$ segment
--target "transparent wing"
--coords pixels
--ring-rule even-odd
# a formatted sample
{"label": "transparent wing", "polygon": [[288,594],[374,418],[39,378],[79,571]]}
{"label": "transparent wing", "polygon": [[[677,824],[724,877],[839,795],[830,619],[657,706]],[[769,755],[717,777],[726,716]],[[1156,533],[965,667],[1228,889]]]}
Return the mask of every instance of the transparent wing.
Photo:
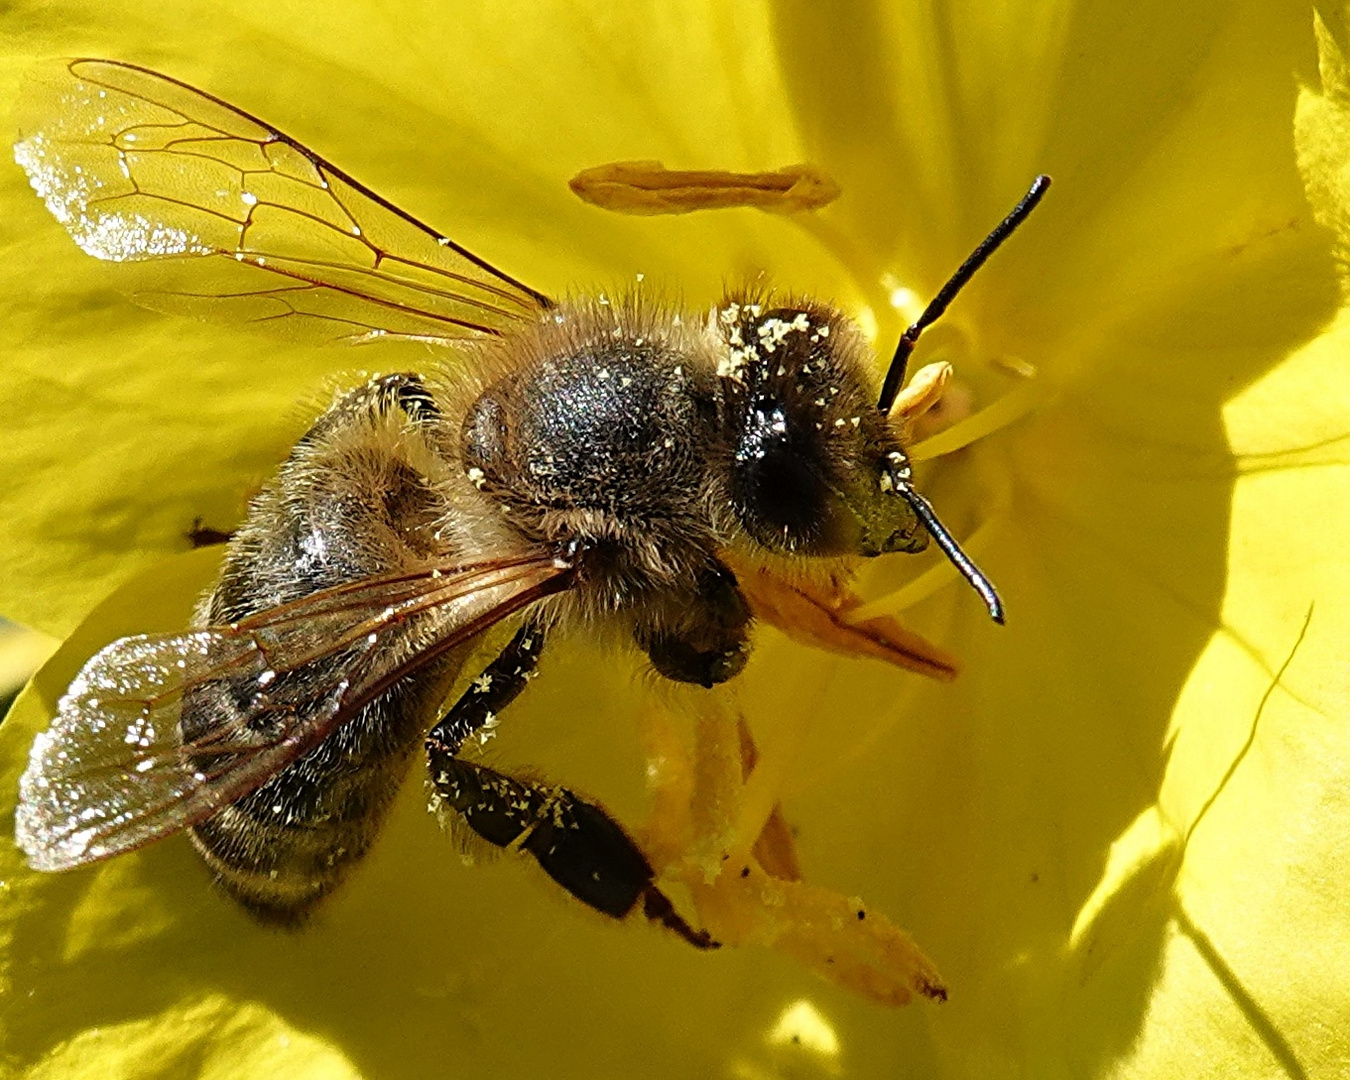
{"label": "transparent wing", "polygon": [[34,869],[61,870],[130,850],[204,819],[251,792],[401,678],[533,601],[569,587],[570,567],[548,556],[532,556],[372,579],[320,592],[231,625],[180,634],[124,638],[108,646],[87,663],[60,702],[53,725],[35,740],[20,786],[15,835]]}
{"label": "transparent wing", "polygon": [[18,108],[21,137],[13,152],[39,196],[85,252],[112,261],[167,261],[173,265],[164,286],[136,294],[136,300],[157,309],[270,326],[306,340],[366,340],[391,335],[441,342],[504,333],[551,302],[394,206],[309,149],[239,109],[166,76],[129,64],[106,60],[68,59],[41,65],[26,80]]}

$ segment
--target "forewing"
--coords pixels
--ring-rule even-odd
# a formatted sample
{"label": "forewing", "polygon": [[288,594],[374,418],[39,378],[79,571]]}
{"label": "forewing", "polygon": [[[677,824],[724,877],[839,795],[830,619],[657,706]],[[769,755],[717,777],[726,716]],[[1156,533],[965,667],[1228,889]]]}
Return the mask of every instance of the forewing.
{"label": "forewing", "polygon": [[252,791],[321,741],[328,733],[401,678],[534,600],[568,587],[568,564],[542,555],[370,579],[323,591],[232,625],[175,635],[131,637],[114,642],[88,662],[60,701],[53,725],[35,740],[21,784],[15,835],[34,869],[57,871],[124,852],[200,821]]}
{"label": "forewing", "polygon": [[441,342],[504,333],[537,314],[551,302],[397,208],[298,142],[242,111],[164,75],[113,60],[73,59],[44,64],[28,75],[18,108],[21,136],[13,153],[49,209],[86,253],[110,261],[159,260],[173,264],[165,286],[135,295],[152,308],[269,326],[306,340],[368,340],[391,334]]}

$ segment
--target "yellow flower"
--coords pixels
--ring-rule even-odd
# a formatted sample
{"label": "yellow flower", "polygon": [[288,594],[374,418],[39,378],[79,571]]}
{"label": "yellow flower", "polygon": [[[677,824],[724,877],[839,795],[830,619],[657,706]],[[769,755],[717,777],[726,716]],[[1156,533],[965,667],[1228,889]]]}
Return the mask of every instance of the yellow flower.
{"label": "yellow flower", "polygon": [[[701,305],[730,281],[768,271],[779,285],[834,298],[875,328],[881,348],[1040,170],[1057,181],[1044,207],[963,295],[920,352],[958,366],[957,404],[988,437],[927,467],[924,487],[1005,593],[1010,625],[1000,630],[933,556],[869,565],[862,591],[962,658],[963,678],[940,686],[868,662],[828,659],[766,634],[741,689],[812,880],[864,898],[911,930],[943,972],[952,1000],[893,1014],[844,993],[765,950],[700,954],[645,927],[613,928],[506,862],[464,870],[411,782],[369,862],[307,933],[264,933],[212,892],[187,844],[175,840],[93,870],[46,878],[23,869],[10,841],[0,843],[3,1049],[21,1075],[376,1075],[1337,1076],[1350,1063],[1350,840],[1346,565],[1350,340],[1336,255],[1350,239],[1345,18],[1271,0],[1193,5],[720,4],[415,6],[184,5],[151,0],[136,7],[22,2],[0,14],[0,92],[9,100],[33,57],[108,54],[166,70],[284,127],[388,197],[544,291],[621,286],[639,273]],[[115,635],[182,625],[214,557],[180,554],[194,517],[224,528],[298,434],[337,373],[426,363],[415,345],[358,353],[302,348],[134,309],[116,294],[119,270],[80,256],[12,169],[2,181],[4,345],[0,612],[69,639],[0,730],[10,777],[78,664]],[[625,822],[644,815],[636,665],[579,644],[559,656],[501,729],[502,755],[599,794]],[[576,201],[565,181],[583,168],[622,159],[759,171],[808,160],[838,181],[844,195],[806,228],[745,209],[677,218],[617,218]]]}

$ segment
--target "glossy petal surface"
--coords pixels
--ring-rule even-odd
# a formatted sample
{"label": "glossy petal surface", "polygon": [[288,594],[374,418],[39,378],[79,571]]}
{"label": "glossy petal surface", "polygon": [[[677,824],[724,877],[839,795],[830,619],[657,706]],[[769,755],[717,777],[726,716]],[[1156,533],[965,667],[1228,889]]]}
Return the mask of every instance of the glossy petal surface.
{"label": "glossy petal surface", "polygon": [[[110,54],[169,71],[279,124],[381,192],[540,290],[622,286],[637,274],[698,304],[763,269],[781,284],[835,297],[887,340],[1041,170],[1056,178],[1045,205],[925,339],[919,357],[955,363],[957,414],[993,406],[985,439],[925,466],[924,488],[1004,591],[1010,625],[999,630],[932,556],[869,565],[863,593],[960,658],[963,676],[950,686],[808,651],[765,633],[741,691],[811,880],[864,898],[913,932],[952,990],[948,1003],[888,1013],[827,986],[773,953],[735,949],[705,957],[644,927],[615,928],[575,907],[511,860],[465,870],[411,783],[369,864],[304,935],[261,932],[212,891],[184,840],[58,878],[28,873],[1,843],[4,1047],[20,1074],[91,1076],[111,1061],[133,1076],[169,1075],[185,1059],[203,1076],[250,1075],[287,1038],[291,1076],[553,1076],[1338,1077],[1350,1066],[1350,885],[1347,680],[1350,390],[1342,254],[1350,240],[1350,46],[1344,12],[1266,0],[1188,5],[792,3],[746,5],[399,5],[186,7],[152,2],[112,17],[94,4],[17,5],[1,15],[0,91],[9,97],[32,56]],[[324,352],[138,311],[118,296],[115,270],[81,257],[11,168],[1,183],[5,378],[0,393],[5,613],[70,638],[0,729],[9,776],[81,662],[118,634],[178,627],[213,568],[208,554],[178,556],[194,518],[226,528],[338,378],[427,362],[424,349]],[[643,766],[632,720],[646,693],[636,664],[579,643],[560,651],[497,739],[496,753],[599,795],[625,822],[643,819]],[[745,210],[646,220],[608,215],[571,197],[565,181],[588,165],[658,159],[670,167],[759,171],[808,160],[839,181],[843,197],[805,227]]]}

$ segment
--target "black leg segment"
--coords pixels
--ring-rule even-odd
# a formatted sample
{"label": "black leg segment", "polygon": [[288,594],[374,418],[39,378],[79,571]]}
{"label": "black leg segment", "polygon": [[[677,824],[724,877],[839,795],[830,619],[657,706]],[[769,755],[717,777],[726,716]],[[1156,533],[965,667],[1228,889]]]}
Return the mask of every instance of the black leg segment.
{"label": "black leg segment", "polygon": [[656,626],[638,625],[634,631],[635,641],[648,655],[657,673],[674,681],[698,684],[708,688],[726,681],[740,672],[748,659],[748,629],[752,616],[732,571],[719,561],[712,564],[699,575],[695,591],[672,596],[672,605]]}
{"label": "black leg segment", "polygon": [[427,735],[426,745],[432,781],[443,800],[483,839],[499,848],[529,852],[551,878],[583,903],[614,918],[625,918],[640,902],[645,916],[670,928],[701,949],[716,945],[705,932],[696,931],[676,913],[669,899],[655,887],[655,871],[636,843],[608,813],[565,788],[514,778],[486,766],[458,759],[459,748],[521,693],[536,667],[545,639],[541,629],[528,621]]}
{"label": "black leg segment", "polygon": [[565,788],[512,778],[488,767],[462,761],[429,742],[431,773],[438,792],[479,836],[498,847],[529,852],[552,879],[586,905],[617,919],[627,916],[642,902],[643,914],[678,933],[697,948],[711,948],[717,946],[705,932],[695,930],[676,913],[669,899],[654,886],[655,872],[645,856],[620,825],[603,810]]}
{"label": "black leg segment", "polygon": [[520,694],[535,671],[544,643],[544,631],[528,621],[515,635],[502,652],[471,685],[428,734],[427,746],[452,756],[457,753],[463,742],[491,721]]}
{"label": "black leg segment", "polygon": [[184,535],[194,550],[199,548],[223,544],[232,539],[234,532],[219,530],[206,525],[203,518],[198,516]]}

